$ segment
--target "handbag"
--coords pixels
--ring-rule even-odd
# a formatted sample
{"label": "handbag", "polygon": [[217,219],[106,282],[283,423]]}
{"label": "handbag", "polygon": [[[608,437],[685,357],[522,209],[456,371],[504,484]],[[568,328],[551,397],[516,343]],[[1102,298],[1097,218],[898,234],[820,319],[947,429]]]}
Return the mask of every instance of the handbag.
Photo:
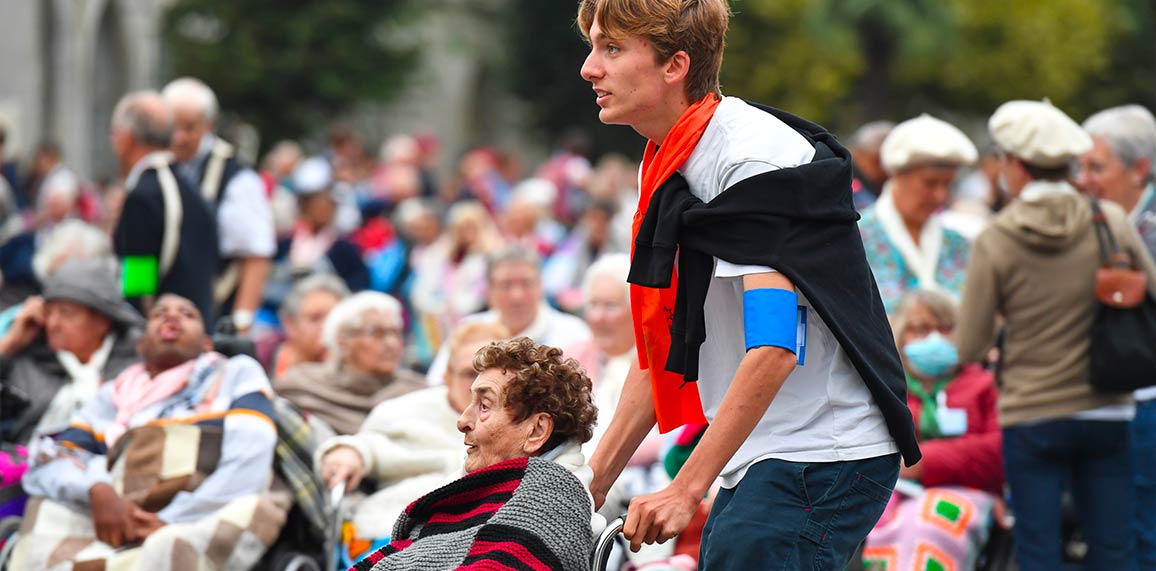
{"label": "handbag", "polygon": [[1093,223],[1099,247],[1101,266],[1095,275],[1095,294],[1099,303],[1091,330],[1091,360],[1090,383],[1096,391],[1104,393],[1125,393],[1156,384],[1156,302],[1148,292],[1148,276],[1137,268],[1133,259],[1127,252],[1121,252],[1097,200],[1092,198]]}

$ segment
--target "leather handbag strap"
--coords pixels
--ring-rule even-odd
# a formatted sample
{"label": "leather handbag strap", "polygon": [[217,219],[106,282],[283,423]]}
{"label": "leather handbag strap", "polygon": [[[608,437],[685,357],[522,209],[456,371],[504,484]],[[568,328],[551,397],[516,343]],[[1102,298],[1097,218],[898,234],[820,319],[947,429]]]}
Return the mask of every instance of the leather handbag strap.
{"label": "leather handbag strap", "polygon": [[1129,257],[1121,252],[1104,214],[1097,199],[1093,197],[1089,197],[1092,213],[1093,226],[1095,231],[1099,248],[1102,267],[1108,268],[1113,267],[1124,269],[1135,269]]}

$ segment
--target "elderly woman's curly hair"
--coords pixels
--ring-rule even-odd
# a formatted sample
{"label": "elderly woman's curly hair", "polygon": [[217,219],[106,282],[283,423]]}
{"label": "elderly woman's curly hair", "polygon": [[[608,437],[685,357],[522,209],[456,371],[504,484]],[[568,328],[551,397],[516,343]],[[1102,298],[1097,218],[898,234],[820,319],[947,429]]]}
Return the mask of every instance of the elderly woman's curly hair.
{"label": "elderly woman's curly hair", "polygon": [[592,382],[577,361],[571,358],[563,358],[561,349],[538,344],[525,337],[493,342],[478,351],[474,359],[474,368],[478,373],[495,368],[513,376],[506,387],[506,406],[515,422],[519,422],[536,413],[545,412],[553,418],[554,426],[553,434],[543,448],[543,452],[551,450],[561,443],[574,439],[583,444],[592,438],[597,411],[592,399]]}

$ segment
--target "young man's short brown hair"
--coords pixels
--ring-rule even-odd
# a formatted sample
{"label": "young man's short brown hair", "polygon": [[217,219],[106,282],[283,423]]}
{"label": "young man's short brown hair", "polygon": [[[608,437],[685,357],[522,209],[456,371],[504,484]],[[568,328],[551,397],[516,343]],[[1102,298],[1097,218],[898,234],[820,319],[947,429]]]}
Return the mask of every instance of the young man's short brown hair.
{"label": "young man's short brown hair", "polygon": [[640,36],[653,44],[657,60],[661,63],[666,61],[680,50],[686,52],[690,58],[690,68],[687,75],[686,88],[688,98],[692,103],[711,93],[721,98],[719,81],[730,11],[726,0],[582,0],[578,14],[578,24],[584,36],[589,40],[589,30],[596,19],[603,33],[610,39],[619,39],[629,36]]}

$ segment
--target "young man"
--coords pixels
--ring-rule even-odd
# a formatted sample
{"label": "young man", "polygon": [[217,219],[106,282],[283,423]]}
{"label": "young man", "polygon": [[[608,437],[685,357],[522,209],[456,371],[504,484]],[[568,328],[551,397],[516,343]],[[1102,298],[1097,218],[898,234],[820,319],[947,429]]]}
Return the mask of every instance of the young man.
{"label": "young man", "polygon": [[[630,278],[640,365],[630,372],[616,414],[590,463],[596,473],[591,492],[599,503],[655,421],[665,432],[687,422],[711,422],[695,451],[667,489],[632,500],[624,532],[636,551],[642,543],[668,540],[683,530],[711,484],[721,475],[723,484],[703,534],[700,569],[842,569],[883,511],[900,469],[899,452],[910,466],[919,460],[902,369],[856,225],[850,185],[851,155],[823,128],[779,111],[720,96],[718,76],[729,13],[725,0],[583,0],[577,20],[592,49],[580,74],[593,85],[603,123],[629,125],[648,139],[641,172],[641,196],[634,222],[635,245]],[[672,276],[677,251],[677,286]]]}

